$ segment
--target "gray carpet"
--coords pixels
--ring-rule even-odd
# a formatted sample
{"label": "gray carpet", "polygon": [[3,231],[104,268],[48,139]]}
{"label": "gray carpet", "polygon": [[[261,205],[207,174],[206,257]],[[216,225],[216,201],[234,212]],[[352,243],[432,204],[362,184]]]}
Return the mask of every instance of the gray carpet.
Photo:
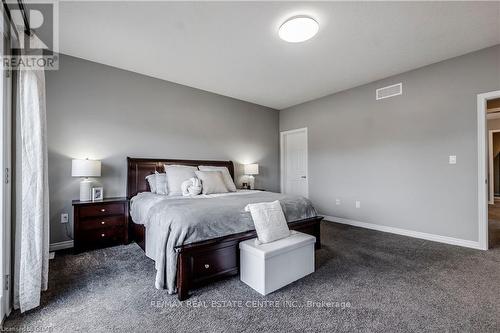
{"label": "gray carpet", "polygon": [[[49,290],[43,294],[43,303],[41,307],[26,314],[13,313],[5,324],[7,329],[26,329],[57,332],[88,331],[145,332],[149,331],[178,332],[182,331],[205,332],[257,332],[276,331],[299,332],[364,331],[368,332],[455,331],[500,332],[500,249],[484,252],[330,223],[322,224],[323,238],[323,249],[316,252],[317,272],[266,297],[261,296],[234,277],[195,291],[189,302],[178,303],[176,297],[154,288],[154,265],[136,244],[111,248],[75,255],[59,255],[51,262]],[[308,301],[319,302],[313,307],[308,306]]]}

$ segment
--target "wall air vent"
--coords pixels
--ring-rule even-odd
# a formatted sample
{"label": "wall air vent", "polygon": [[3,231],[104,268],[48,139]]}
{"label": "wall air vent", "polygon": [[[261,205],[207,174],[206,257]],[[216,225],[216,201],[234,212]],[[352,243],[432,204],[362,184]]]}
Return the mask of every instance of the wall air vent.
{"label": "wall air vent", "polygon": [[393,85],[377,89],[376,92],[376,100],[384,99],[387,98],[395,96],[402,95],[402,83],[398,83],[398,84]]}

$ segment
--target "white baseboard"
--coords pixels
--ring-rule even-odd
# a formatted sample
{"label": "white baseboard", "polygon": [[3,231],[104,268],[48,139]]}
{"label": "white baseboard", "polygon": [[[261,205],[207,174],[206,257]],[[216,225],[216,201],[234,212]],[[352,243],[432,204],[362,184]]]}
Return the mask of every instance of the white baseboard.
{"label": "white baseboard", "polygon": [[50,244],[49,249],[50,252],[65,249],[72,248],[74,245],[74,241],[72,240],[67,240],[69,241],[58,242]]}
{"label": "white baseboard", "polygon": [[327,221],[350,225],[354,226],[378,231],[391,233],[400,235],[432,241],[453,245],[476,249],[483,250],[480,245],[478,241],[473,241],[461,239],[438,235],[403,229],[381,225],[371,223],[367,223],[333,216],[322,215],[325,219]]}

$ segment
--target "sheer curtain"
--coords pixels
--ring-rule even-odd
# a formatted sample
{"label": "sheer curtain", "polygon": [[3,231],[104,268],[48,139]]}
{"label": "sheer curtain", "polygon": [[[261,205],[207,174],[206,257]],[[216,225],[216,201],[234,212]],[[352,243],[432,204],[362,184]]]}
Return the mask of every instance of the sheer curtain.
{"label": "sheer curtain", "polygon": [[48,285],[49,227],[49,206],[47,158],[45,82],[45,75],[43,70],[30,70],[20,69],[17,73],[17,133],[18,131],[16,146],[17,155],[16,162],[17,196],[15,244],[14,291],[14,307],[19,309],[23,312],[38,306],[40,302],[41,291],[46,290]]}

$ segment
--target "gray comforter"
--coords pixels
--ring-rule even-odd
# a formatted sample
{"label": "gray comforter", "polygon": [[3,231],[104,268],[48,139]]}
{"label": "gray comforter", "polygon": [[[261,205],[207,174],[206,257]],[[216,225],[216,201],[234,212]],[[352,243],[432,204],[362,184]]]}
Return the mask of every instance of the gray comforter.
{"label": "gray comforter", "polygon": [[244,208],[247,204],[280,200],[287,222],[313,217],[317,215],[316,211],[308,199],[302,197],[262,191],[243,191],[224,195],[203,196],[176,198],[145,193],[139,194],[131,200],[131,215],[134,222],[146,225],[146,254],[155,261],[155,266],[157,271],[155,285],[159,289],[166,288],[170,294],[176,291],[175,283],[176,273],[177,255],[173,248],[177,246],[255,229],[249,212],[245,212]]}

